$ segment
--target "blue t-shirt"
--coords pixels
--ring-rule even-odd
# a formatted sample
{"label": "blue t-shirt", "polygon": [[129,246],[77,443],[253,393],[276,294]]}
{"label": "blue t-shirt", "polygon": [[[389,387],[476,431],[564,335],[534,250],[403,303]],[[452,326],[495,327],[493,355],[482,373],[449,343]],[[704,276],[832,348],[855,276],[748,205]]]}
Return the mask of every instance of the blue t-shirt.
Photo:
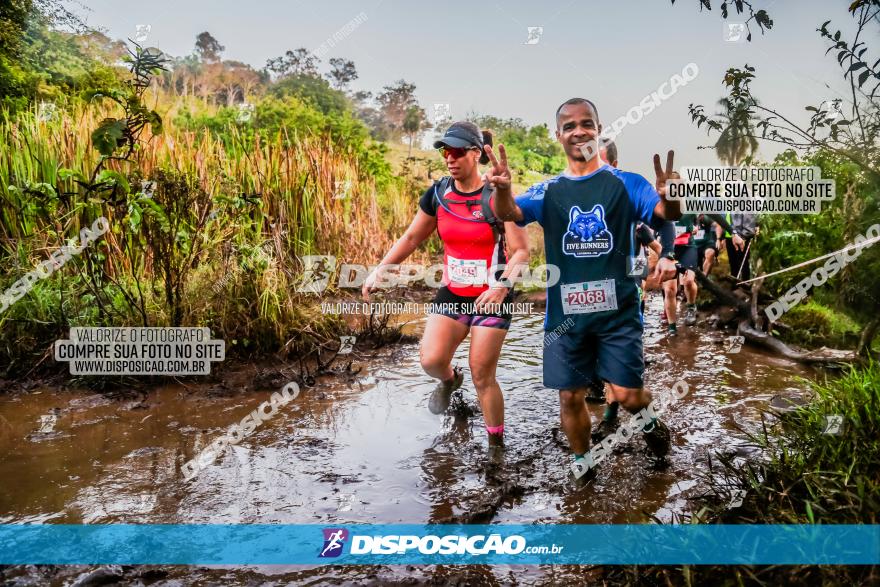
{"label": "blue t-shirt", "polygon": [[547,265],[559,267],[560,279],[547,289],[547,311],[544,329],[552,330],[570,318],[574,321],[573,329],[583,332],[601,332],[614,328],[618,321],[631,318],[631,312],[638,312],[638,287],[630,274],[633,258],[636,253],[635,228],[638,221],[650,224],[654,209],[660,199],[654,187],[642,176],[605,165],[589,175],[578,177],[559,175],[532,186],[515,200],[524,215],[521,226],[537,221],[543,228]]}

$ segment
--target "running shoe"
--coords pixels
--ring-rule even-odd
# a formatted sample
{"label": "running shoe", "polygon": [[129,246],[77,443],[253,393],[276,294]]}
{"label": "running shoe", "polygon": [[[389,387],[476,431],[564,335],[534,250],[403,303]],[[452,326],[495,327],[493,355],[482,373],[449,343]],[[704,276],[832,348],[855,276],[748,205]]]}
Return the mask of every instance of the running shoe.
{"label": "running shoe", "polygon": [[695,325],[697,321],[696,306],[692,304],[688,304],[684,320],[684,323],[689,326]]}
{"label": "running shoe", "polygon": [[668,322],[667,314],[665,309],[664,309],[661,314],[661,324],[666,325]]}
{"label": "running shoe", "polygon": [[581,458],[575,460],[569,468],[569,478],[573,485],[578,488],[584,486],[597,477],[597,466],[588,467],[586,458]]}
{"label": "running shoe", "polygon": [[592,441],[595,443],[601,442],[605,437],[615,433],[619,425],[619,419],[615,418],[613,421],[601,420],[599,424],[593,428],[591,435]]}
{"label": "running shoe", "polygon": [[677,327],[676,323],[669,323],[668,326],[668,335],[671,336],[676,336],[677,334]]}
{"label": "running shoe", "polygon": [[455,366],[453,380],[449,382],[440,382],[433,391],[430,397],[428,406],[431,413],[437,415],[445,413],[450,404],[452,393],[462,385],[463,381],[463,371],[459,368]]}
{"label": "running shoe", "polygon": [[643,433],[645,441],[650,452],[654,454],[657,458],[661,458],[668,454],[671,447],[671,434],[667,426],[660,420],[658,419],[654,421],[654,425],[652,429]]}

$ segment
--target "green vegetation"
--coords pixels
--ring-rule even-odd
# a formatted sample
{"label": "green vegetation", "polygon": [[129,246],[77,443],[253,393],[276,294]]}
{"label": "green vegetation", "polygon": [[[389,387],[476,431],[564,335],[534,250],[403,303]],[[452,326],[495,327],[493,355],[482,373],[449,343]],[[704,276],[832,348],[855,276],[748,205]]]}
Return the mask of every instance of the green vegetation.
{"label": "green vegetation", "polygon": [[509,164],[517,180],[523,184],[530,185],[547,175],[559,173],[566,167],[566,159],[561,146],[552,136],[545,124],[529,127],[520,119],[502,119],[492,116],[477,116],[472,119],[478,126],[492,130],[494,134],[494,142],[504,144],[508,152]]}
{"label": "green vegetation", "polygon": [[[848,5],[853,24],[849,31],[830,29],[830,19],[816,29],[827,48],[826,55],[837,58],[841,79],[834,82],[850,85],[852,101],[838,98],[803,107],[810,117],[807,123],[798,123],[803,117],[761,102],[753,93],[751,84],[757,77],[756,67],[728,68],[723,80],[728,94],[718,102],[723,111],[714,115],[706,114],[704,106],[691,104],[689,109],[693,122],[718,136],[713,146],[720,160],[732,166],[750,160],[761,140],[784,145],[790,148],[775,159],[776,165],[821,167],[822,178],[833,178],[836,184],[836,199],[831,202],[823,202],[821,215],[768,215],[761,218],[761,234],[754,242],[753,265],[760,263],[764,272],[774,271],[842,249],[880,221],[880,62],[869,42],[877,14],[877,0],[858,0]],[[857,345],[860,352],[869,354],[880,325],[880,247],[863,248],[860,257],[827,283],[810,293],[831,309],[851,315],[863,324]],[[779,297],[815,269],[818,264],[767,279],[764,287],[772,296]],[[747,5],[752,19],[763,29],[773,25],[766,12]],[[721,14],[726,18],[728,5],[724,1]],[[739,14],[744,10],[741,2],[736,8]]]}
{"label": "green vegetation", "polygon": [[853,348],[858,344],[861,327],[859,323],[847,315],[828,306],[823,305],[814,300],[810,300],[797,305],[786,313],[784,322],[790,328],[780,332],[780,337],[783,341],[811,348],[826,346],[834,348]]}
{"label": "green vegetation", "polygon": [[714,511],[713,517],[723,523],[876,524],[880,503],[880,446],[876,441],[876,432],[880,427],[880,364],[872,362],[862,367],[852,367],[843,375],[812,383],[813,397],[809,403],[783,415],[767,415],[761,432],[749,435],[749,440],[762,450],[763,459],[753,460],[744,467],[731,456],[722,456],[706,474],[719,496],[725,496],[736,488],[746,490],[747,496],[740,507],[727,510],[726,501],[704,512]]}

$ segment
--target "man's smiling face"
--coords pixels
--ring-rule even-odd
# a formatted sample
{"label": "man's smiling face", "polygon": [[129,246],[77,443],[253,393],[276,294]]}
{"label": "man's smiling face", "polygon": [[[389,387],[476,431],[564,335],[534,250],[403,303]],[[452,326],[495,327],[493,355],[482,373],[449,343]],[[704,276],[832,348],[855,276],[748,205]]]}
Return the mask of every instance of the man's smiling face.
{"label": "man's smiling face", "polygon": [[556,137],[563,147],[569,160],[582,162],[588,160],[582,150],[592,141],[593,152],[590,159],[598,154],[598,146],[597,139],[602,128],[599,123],[597,114],[592,106],[588,103],[574,103],[563,106],[557,116],[557,124]]}

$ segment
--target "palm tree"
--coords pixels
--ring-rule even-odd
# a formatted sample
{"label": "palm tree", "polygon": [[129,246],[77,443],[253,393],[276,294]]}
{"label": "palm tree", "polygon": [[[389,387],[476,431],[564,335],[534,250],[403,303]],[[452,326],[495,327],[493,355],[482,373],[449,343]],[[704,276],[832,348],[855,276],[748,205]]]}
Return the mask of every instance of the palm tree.
{"label": "palm tree", "polygon": [[759,144],[755,136],[755,128],[754,123],[756,119],[748,105],[741,102],[735,102],[728,97],[720,99],[717,103],[723,110],[718,117],[724,121],[724,126],[715,145],[718,158],[724,163],[730,166],[737,166],[745,159],[752,156],[757,152]]}

